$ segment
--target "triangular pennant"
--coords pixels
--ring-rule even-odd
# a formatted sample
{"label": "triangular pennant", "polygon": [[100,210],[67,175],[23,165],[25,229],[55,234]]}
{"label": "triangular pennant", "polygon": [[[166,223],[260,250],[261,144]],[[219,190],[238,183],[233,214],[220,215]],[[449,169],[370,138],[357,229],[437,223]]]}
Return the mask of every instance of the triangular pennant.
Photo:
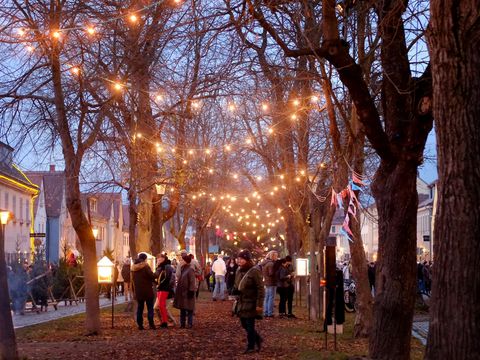
{"label": "triangular pennant", "polygon": [[331,204],[332,207],[332,205],[336,207],[338,206],[337,199],[337,195],[335,191],[332,186]]}
{"label": "triangular pennant", "polygon": [[352,174],[352,179],[354,183],[362,186],[366,186],[365,185],[361,180],[356,174],[354,171]]}

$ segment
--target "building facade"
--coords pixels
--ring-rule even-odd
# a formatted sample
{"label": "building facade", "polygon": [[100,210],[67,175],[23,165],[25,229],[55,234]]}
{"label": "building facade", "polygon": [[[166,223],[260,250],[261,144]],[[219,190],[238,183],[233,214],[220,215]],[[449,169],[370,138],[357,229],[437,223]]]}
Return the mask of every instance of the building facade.
{"label": "building facade", "polygon": [[33,203],[40,191],[39,187],[30,181],[30,180],[13,162],[13,153],[14,149],[0,141],[0,209],[7,210],[13,215],[13,219],[6,225],[5,232],[5,251],[7,263],[26,260],[30,262],[34,246],[34,239],[31,235],[34,231]]}

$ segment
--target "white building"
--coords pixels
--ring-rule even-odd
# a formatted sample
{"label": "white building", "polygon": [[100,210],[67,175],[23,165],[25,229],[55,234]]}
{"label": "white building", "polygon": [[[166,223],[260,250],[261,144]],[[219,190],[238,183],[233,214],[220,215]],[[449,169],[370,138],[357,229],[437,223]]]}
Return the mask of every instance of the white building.
{"label": "white building", "polygon": [[33,202],[39,193],[39,187],[32,183],[29,179],[13,162],[13,148],[4,143],[0,142],[0,209],[8,210],[13,214],[13,219],[6,225],[5,232],[5,252],[7,262],[22,261],[24,258],[30,260],[32,252],[34,249],[34,239],[29,235],[34,232],[33,221]]}
{"label": "white building", "polygon": [[[436,183],[428,184],[419,178],[417,178],[417,190],[419,198],[417,217],[417,254],[418,260],[429,260],[434,257],[430,256],[433,247],[433,240],[432,236],[433,232],[434,214],[434,204],[436,193]],[[367,259],[370,261],[376,261],[378,250],[378,213],[374,204],[361,211],[361,232]]]}

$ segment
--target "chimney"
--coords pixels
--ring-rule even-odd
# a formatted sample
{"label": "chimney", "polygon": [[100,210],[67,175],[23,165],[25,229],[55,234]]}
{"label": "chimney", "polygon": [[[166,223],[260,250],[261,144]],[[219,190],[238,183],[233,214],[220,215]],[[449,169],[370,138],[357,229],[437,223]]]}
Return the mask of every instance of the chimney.
{"label": "chimney", "polygon": [[50,172],[55,172],[55,166],[56,165],[52,164],[50,166]]}

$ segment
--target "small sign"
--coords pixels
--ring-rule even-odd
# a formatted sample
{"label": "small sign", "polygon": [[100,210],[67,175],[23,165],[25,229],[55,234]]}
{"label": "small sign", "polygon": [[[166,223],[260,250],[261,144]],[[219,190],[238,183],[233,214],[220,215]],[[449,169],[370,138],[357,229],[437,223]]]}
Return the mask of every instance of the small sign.
{"label": "small sign", "polygon": [[208,247],[208,252],[211,253],[218,253],[219,251],[219,245],[212,245]]}
{"label": "small sign", "polygon": [[429,242],[430,240],[430,235],[423,235],[423,241],[425,242]]}
{"label": "small sign", "polygon": [[42,237],[46,237],[46,233],[30,233],[30,237],[33,237],[37,238]]}

